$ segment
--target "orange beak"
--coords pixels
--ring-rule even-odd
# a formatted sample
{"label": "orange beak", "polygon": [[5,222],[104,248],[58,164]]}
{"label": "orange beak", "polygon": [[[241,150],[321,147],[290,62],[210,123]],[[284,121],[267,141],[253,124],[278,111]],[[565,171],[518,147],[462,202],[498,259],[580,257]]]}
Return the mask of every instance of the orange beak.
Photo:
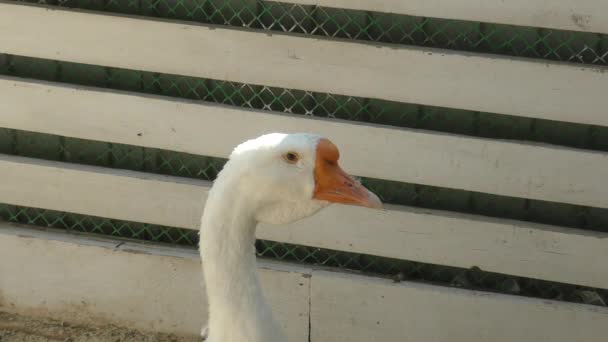
{"label": "orange beak", "polygon": [[314,173],[315,179],[315,188],[313,197],[316,199],[337,203],[356,205],[372,208],[382,208],[382,203],[376,195],[364,187],[341,169],[338,164],[339,152],[337,148],[333,143],[326,139],[321,139],[317,145],[315,169]]}

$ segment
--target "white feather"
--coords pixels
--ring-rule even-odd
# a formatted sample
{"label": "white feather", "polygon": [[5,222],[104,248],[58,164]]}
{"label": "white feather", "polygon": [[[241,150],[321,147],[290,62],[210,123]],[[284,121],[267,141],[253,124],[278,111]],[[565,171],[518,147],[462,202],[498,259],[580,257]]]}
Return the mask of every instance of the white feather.
{"label": "white feather", "polygon": [[[256,226],[259,222],[281,224],[292,222],[314,214],[329,203],[313,199],[316,146],[321,137],[309,134],[288,134],[272,133],[246,142],[235,148],[223,170],[219,174],[209,194],[201,223],[201,254],[210,315],[206,342],[282,342],[286,340],[263,295],[257,276],[254,247]],[[286,152],[296,152],[300,157],[296,164],[287,163],[283,157]]]}

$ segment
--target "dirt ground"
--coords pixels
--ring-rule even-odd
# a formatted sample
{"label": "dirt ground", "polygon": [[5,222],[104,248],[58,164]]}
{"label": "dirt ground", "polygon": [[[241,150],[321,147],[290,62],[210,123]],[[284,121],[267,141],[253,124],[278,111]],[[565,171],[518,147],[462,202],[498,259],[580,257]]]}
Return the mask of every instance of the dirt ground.
{"label": "dirt ground", "polygon": [[44,320],[36,319],[0,312],[0,342],[45,342],[49,341],[54,342],[58,341],[65,342],[121,342],[125,341],[134,342],[197,342],[201,339],[193,338],[185,338],[167,334],[158,334],[144,333],[134,330],[113,326],[94,327],[73,325],[59,321],[46,319]]}

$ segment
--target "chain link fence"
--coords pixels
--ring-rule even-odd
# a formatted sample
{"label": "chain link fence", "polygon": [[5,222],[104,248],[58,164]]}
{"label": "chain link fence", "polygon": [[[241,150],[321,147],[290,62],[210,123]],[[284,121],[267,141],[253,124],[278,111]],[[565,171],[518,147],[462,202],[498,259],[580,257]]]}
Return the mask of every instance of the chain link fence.
{"label": "chain link fence", "polygon": [[[424,282],[462,288],[588,304],[605,307],[608,300],[608,290],[572,285],[483,271],[476,266],[469,269],[429,264],[333,250],[262,240],[257,240],[256,244],[257,256],[294,262],[347,269],[391,277],[396,282],[407,280]],[[193,247],[198,245],[198,231],[102,218],[49,210],[23,207],[0,203],[0,218],[10,222],[62,229],[72,232],[82,232],[184,245]]]}
{"label": "chain link fence", "polygon": [[29,2],[75,8],[130,14],[250,28],[349,39],[487,53],[600,65],[608,65],[608,35],[487,23],[420,17],[385,13],[331,8],[269,1],[247,0],[25,0]]}
{"label": "chain link fence", "polygon": [[[9,55],[0,55],[0,74],[162,95],[249,108],[381,124],[499,139],[526,140],[608,152],[608,127],[595,126],[451,109],[304,91],[131,70],[104,67]],[[608,231],[608,211],[603,209],[501,196],[442,188],[364,178],[364,183],[378,193],[384,202],[530,221],[577,228]],[[5,130],[0,132],[0,139],[4,141],[0,150],[10,153],[33,157],[159,173],[210,180],[214,179],[223,164],[222,160],[182,153],[115,144]]]}
{"label": "chain link fence", "polygon": [[390,101],[247,84],[234,82],[99,66],[0,54],[0,74],[51,81],[147,93],[255,109],[276,111],[286,113],[373,123],[399,127],[421,129],[489,138],[532,141],[608,152],[608,127],[554,121],[430,106],[402,103]]}
{"label": "chain link fence", "polygon": [[[312,116],[325,117],[499,139],[526,140],[608,152],[608,128],[527,118],[303,91],[189,77],[0,54],[0,74],[183,98],[257,109]],[[244,0],[44,0],[35,2],[61,6],[193,21],[320,36],[498,54],[603,66],[608,65],[608,35],[521,27],[336,9],[264,1]],[[470,270],[259,240],[256,245],[259,256],[375,273],[394,277],[395,281],[416,280],[460,287],[600,305],[605,305],[608,295],[606,291],[486,272],[475,268]],[[214,179],[226,160],[171,151],[65,137],[0,128],[0,153],[209,180]],[[379,195],[384,202],[546,223],[591,230],[608,231],[608,210],[493,195],[374,179],[363,179],[363,183]],[[143,240],[194,246],[198,243],[197,231],[0,204],[0,217],[7,221]]]}
{"label": "chain link fence", "polygon": [[[197,155],[160,149],[88,140],[38,133],[0,128],[0,153],[65,162],[161,174],[212,181],[224,165],[225,159]],[[376,193],[384,203],[395,204],[505,218],[591,230],[608,232],[608,209],[596,208],[480,193],[468,191],[368,178],[361,178],[362,183]]]}

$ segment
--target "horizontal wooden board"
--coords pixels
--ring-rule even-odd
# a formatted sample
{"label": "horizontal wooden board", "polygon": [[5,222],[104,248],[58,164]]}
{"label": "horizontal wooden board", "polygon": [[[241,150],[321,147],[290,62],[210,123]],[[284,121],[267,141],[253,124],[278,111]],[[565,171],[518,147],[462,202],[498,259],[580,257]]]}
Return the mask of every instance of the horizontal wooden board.
{"label": "horizontal wooden board", "polygon": [[11,3],[0,3],[0,39],[3,53],[106,66],[201,77],[287,88],[480,111],[572,122],[607,125],[604,107],[608,76],[607,68],[575,65],[401,46],[351,42],[220,27],[141,19],[44,8]]}
{"label": "horizontal wooden board", "polygon": [[363,342],[380,340],[393,341],[422,341],[445,342],[463,341],[524,342],[595,341],[608,334],[608,310],[602,308],[517,297],[438,287],[412,283],[395,284],[390,281],[340,273],[313,271],[311,293],[311,341],[320,342],[338,341]]}
{"label": "horizontal wooden board", "polygon": [[[92,167],[0,155],[0,174],[6,181],[0,182],[0,202],[24,206],[71,212],[96,216],[182,227],[197,227],[207,191],[207,184],[188,179]],[[147,211],[147,218],[140,217]]]}
{"label": "horizontal wooden board", "polygon": [[198,103],[152,96],[108,91],[95,91],[89,88],[26,81],[0,77],[0,127],[4,127],[95,140],[166,149],[216,157],[227,157],[235,145],[268,132],[313,132],[327,136],[342,149],[341,163],[347,171],[360,176],[510,196],[608,208],[608,184],[605,180],[605,172],[608,168],[608,154],[553,146],[501,141],[341,121],[322,119]]}
{"label": "horizontal wooden board", "polygon": [[[164,247],[100,238],[82,237],[54,231],[42,231],[0,222],[0,311],[9,311],[29,315],[50,317],[56,320],[93,325],[112,324],[150,331],[197,335],[207,320],[207,303],[203,288],[200,258],[196,250],[172,247]],[[278,320],[286,332],[290,341],[308,342],[309,324],[310,268],[267,262],[261,262],[259,268],[261,283]]]}
{"label": "horizontal wooden board", "polygon": [[[398,341],[407,340],[440,342],[501,341],[593,341],[607,333],[608,310],[603,308],[410,283],[394,284],[389,280],[324,271],[286,264],[261,262],[260,274],[261,282],[276,316],[286,329],[291,341]],[[43,231],[1,224],[0,232],[0,288],[1,298],[0,309],[29,315],[50,317],[73,323],[127,325],[132,328],[195,335],[206,319],[198,253],[191,249],[155,246],[104,238],[93,239],[54,231]]]}
{"label": "horizontal wooden board", "polygon": [[[258,232],[258,238],[338,250],[461,267],[477,266],[484,270],[561,282],[608,288],[608,274],[605,270],[605,261],[608,257],[607,234],[482,217],[391,206],[384,210],[374,210],[356,207],[334,205],[307,219],[284,227],[262,226]],[[0,202],[141,222],[197,229],[209,184],[205,182],[186,180],[179,178],[122,171],[3,156],[0,162],[0,178],[6,180],[0,184]]]}
{"label": "horizontal wooden board", "polygon": [[317,6],[402,14],[419,16],[515,25],[551,28],[565,30],[608,33],[608,2],[601,0],[485,0],[436,0],[432,1],[424,0],[384,0],[380,1],[358,0],[281,0],[281,2]]}

